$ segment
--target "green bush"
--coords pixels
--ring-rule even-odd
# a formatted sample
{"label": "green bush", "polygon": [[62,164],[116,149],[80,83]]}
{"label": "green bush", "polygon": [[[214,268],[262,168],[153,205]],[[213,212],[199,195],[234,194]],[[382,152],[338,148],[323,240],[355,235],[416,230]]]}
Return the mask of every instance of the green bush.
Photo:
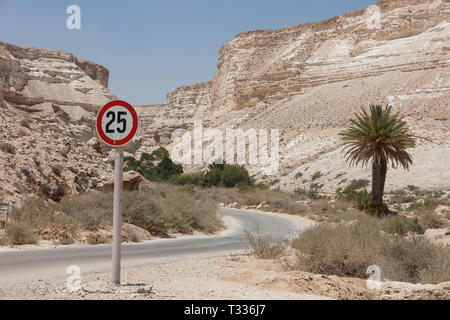
{"label": "green bush", "polygon": [[356,190],[354,185],[350,184],[350,185],[346,187],[343,191],[337,191],[337,199],[345,201],[353,202],[356,208],[362,211],[365,211],[370,214],[377,215],[385,215],[388,210],[387,206],[384,202],[376,203],[372,202],[371,193],[365,189],[360,191]]}
{"label": "green bush", "polygon": [[241,188],[245,185],[252,185],[253,183],[251,179],[247,170],[242,166],[237,165],[221,164],[219,165],[215,164],[209,166],[209,171],[205,175],[205,184],[210,187],[213,186],[222,186],[228,188],[233,188],[239,186],[240,184]]}
{"label": "green bush", "polygon": [[201,174],[190,174],[192,175],[187,175],[173,176],[169,179],[169,183],[171,183],[175,185],[181,185],[179,186],[190,185],[201,186],[205,184],[205,176]]}
{"label": "green bush", "polygon": [[249,185],[251,184],[251,180],[248,172],[244,167],[236,165],[226,165],[223,171],[222,176],[222,182],[225,187],[232,188],[238,185],[239,184],[245,184]]}
{"label": "green bush", "polygon": [[124,167],[124,171],[135,171],[139,173],[146,179],[152,181],[167,181],[173,176],[181,175],[183,172],[183,168],[181,164],[174,163],[171,159],[168,151],[165,148],[161,147],[150,154],[146,153],[142,153],[140,159],[138,160],[131,156],[124,158],[125,165]]}

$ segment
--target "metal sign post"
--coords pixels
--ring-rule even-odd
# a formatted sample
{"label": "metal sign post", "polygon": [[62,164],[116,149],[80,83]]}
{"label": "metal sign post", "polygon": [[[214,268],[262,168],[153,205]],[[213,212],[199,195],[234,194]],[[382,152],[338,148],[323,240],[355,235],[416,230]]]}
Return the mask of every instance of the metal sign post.
{"label": "metal sign post", "polygon": [[112,260],[113,264],[112,271],[112,282],[115,284],[120,284],[121,256],[121,232],[122,208],[123,186],[123,149],[115,149],[115,161],[114,184],[114,198],[113,221],[113,245]]}
{"label": "metal sign post", "polygon": [[98,113],[96,121],[96,127],[98,138],[106,144],[115,148],[114,181],[114,196],[113,219],[113,233],[112,256],[112,283],[116,284],[120,284],[121,267],[121,235],[122,213],[123,183],[123,157],[124,152],[121,147],[129,143],[136,134],[138,127],[138,117],[136,111],[131,105],[124,101],[117,100],[109,103],[102,107]]}
{"label": "metal sign post", "polygon": [[2,204],[4,203],[0,204],[0,212],[2,212],[5,216],[5,220],[4,231],[5,229],[3,236],[3,243],[5,243],[6,236],[6,232],[8,220],[9,210],[9,204]]}

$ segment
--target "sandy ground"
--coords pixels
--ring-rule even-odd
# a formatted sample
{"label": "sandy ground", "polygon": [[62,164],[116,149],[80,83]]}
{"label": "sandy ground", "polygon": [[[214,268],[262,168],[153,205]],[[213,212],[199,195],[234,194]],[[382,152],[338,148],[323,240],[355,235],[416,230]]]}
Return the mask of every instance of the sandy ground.
{"label": "sandy ground", "polygon": [[244,255],[202,259],[192,259],[173,262],[122,268],[122,286],[110,285],[110,273],[97,273],[81,274],[81,289],[71,292],[67,286],[70,274],[65,280],[36,281],[8,286],[0,288],[0,300],[23,299],[32,300],[36,299],[77,300],[82,299],[95,300],[99,299],[178,300],[182,299],[205,300],[260,300],[279,299],[284,300],[337,299],[350,300],[381,299],[385,300],[398,299],[450,299],[450,282],[437,285],[416,285],[394,282],[383,283],[381,290],[369,290],[365,280],[313,274],[301,271],[288,271],[285,260],[261,260],[251,256]]}
{"label": "sandy ground", "polygon": [[325,299],[325,297],[308,293],[302,293],[288,290],[281,288],[277,289],[238,281],[239,279],[253,268],[253,264],[241,266],[237,263],[243,259],[253,259],[248,257],[238,256],[217,258],[185,260],[174,262],[124,268],[122,272],[122,286],[110,285],[110,273],[101,273],[81,274],[81,289],[75,292],[70,292],[67,288],[67,280],[36,281],[23,284],[18,284],[6,287],[0,289],[0,299],[178,299],[253,299],[257,300],[272,299],[288,299],[292,300],[305,299]]}

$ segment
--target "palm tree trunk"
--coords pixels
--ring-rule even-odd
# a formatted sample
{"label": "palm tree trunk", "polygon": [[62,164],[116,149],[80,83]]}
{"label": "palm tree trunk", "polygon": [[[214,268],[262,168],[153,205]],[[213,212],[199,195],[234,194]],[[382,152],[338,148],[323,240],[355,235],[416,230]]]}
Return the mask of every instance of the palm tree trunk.
{"label": "palm tree trunk", "polygon": [[377,203],[379,204],[383,202],[383,197],[385,185],[387,170],[387,162],[382,160],[378,162],[374,161],[373,163],[372,172],[372,201],[373,203]]}

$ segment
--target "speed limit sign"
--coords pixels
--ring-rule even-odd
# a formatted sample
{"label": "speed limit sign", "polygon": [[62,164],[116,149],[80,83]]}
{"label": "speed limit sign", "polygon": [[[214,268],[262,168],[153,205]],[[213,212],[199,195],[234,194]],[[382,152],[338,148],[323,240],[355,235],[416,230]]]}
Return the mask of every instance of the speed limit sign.
{"label": "speed limit sign", "polygon": [[99,138],[105,143],[110,146],[117,147],[123,146],[130,142],[136,134],[138,129],[138,117],[136,111],[128,102],[117,100],[109,103],[102,107],[98,113],[96,121],[96,128]]}
{"label": "speed limit sign", "polygon": [[123,172],[124,150],[120,147],[125,145],[131,141],[136,134],[138,129],[138,117],[134,108],[125,101],[117,100],[109,103],[102,107],[98,113],[96,121],[96,129],[99,138],[106,144],[115,148],[114,173],[114,192],[113,215],[113,234],[112,257],[112,283],[116,284],[120,284],[121,256],[121,234],[123,183]]}

